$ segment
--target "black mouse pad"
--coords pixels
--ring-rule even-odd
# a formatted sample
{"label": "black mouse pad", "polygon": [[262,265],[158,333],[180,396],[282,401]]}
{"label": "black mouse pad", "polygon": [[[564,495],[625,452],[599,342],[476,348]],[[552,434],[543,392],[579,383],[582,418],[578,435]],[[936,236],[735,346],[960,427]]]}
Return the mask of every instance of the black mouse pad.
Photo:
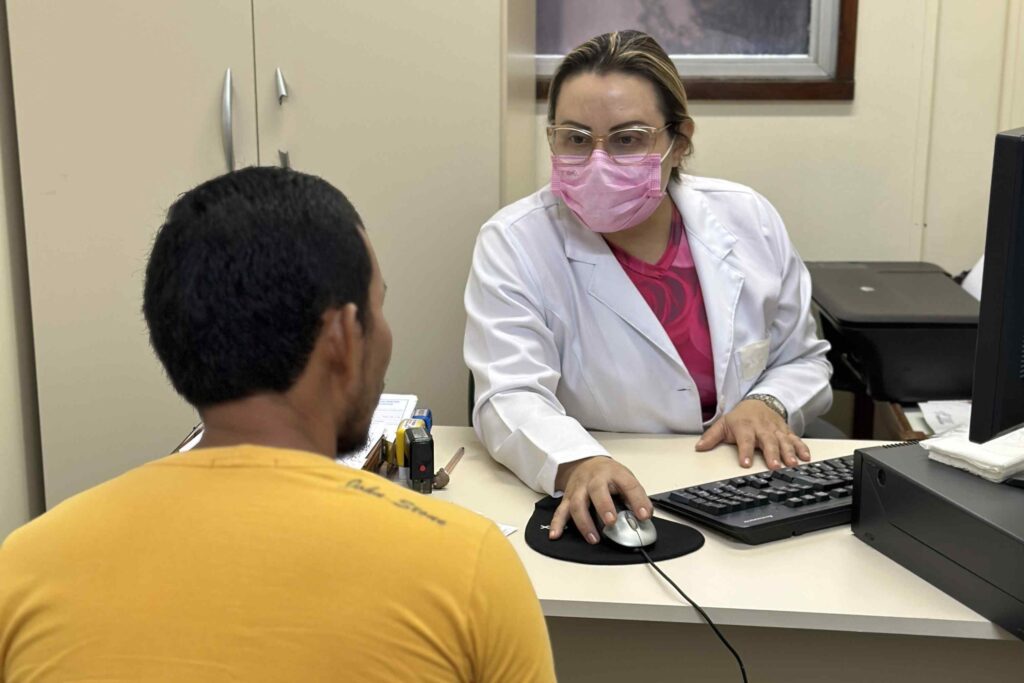
{"label": "black mouse pad", "polygon": [[[537,552],[556,559],[592,565],[615,565],[638,564],[646,562],[642,554],[633,549],[617,545],[602,536],[600,544],[590,545],[584,538],[570,518],[560,539],[552,540],[548,538],[550,524],[554,513],[562,499],[548,496],[538,501],[525,530],[525,542]],[[705,539],[699,531],[691,527],[664,519],[654,518],[653,522],[657,530],[658,537],[656,542],[646,548],[652,560],[657,561],[675,558],[695,551],[702,547]]]}

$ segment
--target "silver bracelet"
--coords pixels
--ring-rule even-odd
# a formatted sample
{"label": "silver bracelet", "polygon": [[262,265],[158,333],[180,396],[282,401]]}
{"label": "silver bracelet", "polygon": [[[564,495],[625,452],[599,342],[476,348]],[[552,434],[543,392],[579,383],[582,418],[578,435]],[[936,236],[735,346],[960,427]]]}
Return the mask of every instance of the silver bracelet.
{"label": "silver bracelet", "polygon": [[748,394],[744,400],[756,400],[762,402],[788,422],[788,411],[779,399],[769,394]]}

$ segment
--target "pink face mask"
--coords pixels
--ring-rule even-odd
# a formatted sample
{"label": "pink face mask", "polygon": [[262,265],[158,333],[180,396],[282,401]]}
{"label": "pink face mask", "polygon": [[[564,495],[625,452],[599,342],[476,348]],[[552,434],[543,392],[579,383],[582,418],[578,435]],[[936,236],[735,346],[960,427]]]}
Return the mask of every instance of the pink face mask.
{"label": "pink face mask", "polygon": [[566,158],[555,154],[552,158],[552,174],[551,189],[589,229],[599,233],[617,232],[636,226],[651,216],[660,204],[665,194],[661,184],[661,168],[663,157],[655,153],[645,155],[639,164],[618,165],[602,149],[595,149],[586,163],[576,165],[564,162]]}

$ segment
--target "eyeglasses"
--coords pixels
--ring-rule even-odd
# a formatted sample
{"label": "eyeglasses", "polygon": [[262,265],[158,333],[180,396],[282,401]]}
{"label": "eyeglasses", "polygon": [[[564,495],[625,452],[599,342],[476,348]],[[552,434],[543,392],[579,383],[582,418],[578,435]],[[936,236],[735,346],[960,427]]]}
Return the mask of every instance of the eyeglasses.
{"label": "eyeglasses", "polygon": [[604,143],[604,150],[615,163],[622,165],[634,165],[642,162],[644,157],[654,151],[659,134],[674,125],[670,123],[660,128],[645,126],[635,126],[614,131],[604,136],[595,136],[588,131],[568,126],[550,126],[546,129],[551,153],[559,157],[559,161],[565,164],[583,164],[587,162],[598,143]]}

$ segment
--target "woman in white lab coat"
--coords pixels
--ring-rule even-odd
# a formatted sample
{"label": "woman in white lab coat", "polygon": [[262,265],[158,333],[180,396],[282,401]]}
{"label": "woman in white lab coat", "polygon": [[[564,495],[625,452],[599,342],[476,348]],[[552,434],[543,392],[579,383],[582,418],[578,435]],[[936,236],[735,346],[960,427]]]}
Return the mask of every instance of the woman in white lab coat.
{"label": "woman in white lab coat", "polygon": [[594,544],[599,538],[588,509],[592,502],[602,520],[614,519],[613,494],[619,494],[640,519],[650,518],[652,507],[643,488],[629,470],[615,461],[586,430],[649,433],[702,433],[697,450],[708,450],[723,442],[737,445],[740,464],[749,467],[758,448],[769,467],[792,466],[811,456],[797,434],[831,405],[827,343],[818,339],[810,312],[811,282],[776,210],[754,190],[729,182],[683,175],[680,168],[692,149],[693,122],[688,114],[685,93],[672,61],[650,36],[625,30],[596,37],[569,53],[552,80],[548,111],[552,166],[552,185],[501,210],[483,226],[477,241],[465,298],[468,319],[463,353],[475,380],[474,426],[490,453],[535,490],[565,494],[552,523],[551,537],[559,537],[570,514],[584,536]]}

